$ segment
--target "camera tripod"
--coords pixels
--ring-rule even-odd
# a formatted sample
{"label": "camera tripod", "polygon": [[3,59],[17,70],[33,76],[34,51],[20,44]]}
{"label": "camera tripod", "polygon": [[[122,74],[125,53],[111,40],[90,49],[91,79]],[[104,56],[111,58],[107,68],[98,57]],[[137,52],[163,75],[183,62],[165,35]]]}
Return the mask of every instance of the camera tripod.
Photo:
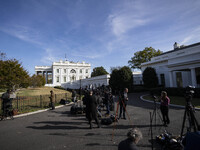
{"label": "camera tripod", "polygon": [[187,100],[186,99],[187,103],[185,107],[185,110],[183,120],[181,132],[181,138],[183,135],[183,131],[185,126],[186,118],[187,116],[189,123],[189,127],[187,128],[187,132],[191,132],[193,128],[194,133],[195,132],[199,130],[200,130],[200,127],[196,118],[195,117],[194,112],[194,108],[191,103],[191,102]]}
{"label": "camera tripod", "polygon": [[[116,111],[114,124],[113,128],[112,137],[111,141],[113,141],[115,128],[116,128],[116,123],[118,115],[119,105],[120,105],[120,101],[118,101],[117,104],[117,110]],[[124,109],[125,109],[125,111],[128,117],[130,124],[131,122],[131,120],[127,111],[125,105],[123,101],[121,101]]]}
{"label": "camera tripod", "polygon": [[162,122],[163,122],[162,119],[161,115],[159,111],[159,109],[156,102],[157,97],[154,96],[154,108],[150,121],[152,125],[154,119],[155,123],[155,128],[157,124],[156,125],[157,118],[157,114]]}

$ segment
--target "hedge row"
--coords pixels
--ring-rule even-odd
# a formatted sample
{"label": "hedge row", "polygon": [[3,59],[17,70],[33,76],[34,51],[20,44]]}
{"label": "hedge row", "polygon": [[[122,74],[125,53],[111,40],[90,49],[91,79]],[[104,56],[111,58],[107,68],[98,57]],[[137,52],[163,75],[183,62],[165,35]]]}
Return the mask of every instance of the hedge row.
{"label": "hedge row", "polygon": [[[167,92],[169,96],[185,96],[186,90],[186,88],[168,88],[158,87],[160,88],[149,89],[150,93],[153,95],[160,95],[161,91],[165,91]],[[194,94],[193,96],[196,98],[200,98],[200,88],[195,88],[194,90],[193,88]]]}

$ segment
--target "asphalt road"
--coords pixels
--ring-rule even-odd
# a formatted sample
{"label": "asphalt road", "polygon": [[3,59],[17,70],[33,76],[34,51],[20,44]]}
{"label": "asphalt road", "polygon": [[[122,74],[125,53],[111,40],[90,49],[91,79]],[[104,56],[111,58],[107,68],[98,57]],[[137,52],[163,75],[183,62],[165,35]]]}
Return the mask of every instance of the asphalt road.
{"label": "asphalt road", "polygon": [[[138,144],[138,148],[141,150],[150,150],[151,146],[150,139],[151,141],[150,130],[150,112],[153,112],[154,105],[153,104],[141,101],[139,97],[142,94],[129,94],[129,100],[127,108],[128,115],[126,120],[121,119],[114,127],[114,124],[107,126],[102,124],[102,128],[99,128],[98,129],[94,121],[93,129],[89,129],[89,125],[84,115],[70,115],[70,106],[65,106],[61,108],[51,111],[51,110],[44,112],[24,117],[17,118],[13,120],[0,121],[0,149],[3,150],[53,150],[55,149],[58,150],[62,149],[71,150],[116,150],[118,143],[126,138],[126,134],[128,129],[136,126],[141,130],[143,134],[143,138]],[[181,131],[181,126],[183,121],[184,109],[180,109],[171,107],[169,113],[171,122],[168,127],[163,127],[159,115],[159,110],[158,110],[156,122],[157,126],[153,128],[153,137],[162,133],[166,130],[174,135],[179,135]],[[195,114],[198,121],[200,122],[200,113],[198,110]],[[154,149],[159,150],[161,145],[156,144],[154,140]],[[128,118],[129,115],[130,121]],[[155,122],[155,118],[153,121]]]}

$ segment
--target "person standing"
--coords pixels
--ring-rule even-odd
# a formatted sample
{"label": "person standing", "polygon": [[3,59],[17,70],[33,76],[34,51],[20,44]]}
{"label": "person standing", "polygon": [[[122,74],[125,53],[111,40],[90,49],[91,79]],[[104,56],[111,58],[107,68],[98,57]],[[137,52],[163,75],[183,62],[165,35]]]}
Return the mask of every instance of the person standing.
{"label": "person standing", "polygon": [[90,126],[90,129],[92,129],[92,120],[94,119],[96,123],[98,126],[99,129],[100,127],[100,125],[97,114],[97,101],[94,95],[93,96],[93,91],[90,91],[88,97],[86,98],[88,98],[86,102],[86,109],[88,110],[86,110],[88,114],[87,117],[89,118],[87,118],[89,122]]}
{"label": "person standing", "polygon": [[49,96],[50,100],[50,106],[52,109],[53,111],[55,109],[54,100],[54,94],[52,90],[50,92],[50,98]]}
{"label": "person standing", "polygon": [[165,126],[170,123],[168,112],[169,112],[169,108],[170,100],[168,96],[167,97],[167,92],[163,91],[161,93],[161,100],[160,109],[162,114],[164,125]]}
{"label": "person standing", "polygon": [[121,117],[122,112],[123,114],[123,119],[126,119],[125,112],[126,114],[126,107],[128,100],[128,88],[123,89],[125,90],[120,94],[120,102],[119,100],[120,107],[120,111],[119,120]]}
{"label": "person standing", "polygon": [[76,91],[74,90],[72,90],[72,99],[75,104],[76,101]]}
{"label": "person standing", "polygon": [[2,97],[3,102],[2,100],[2,108],[3,116],[6,117],[7,115],[7,109],[9,105],[6,105],[10,103],[10,98],[11,90],[9,89],[8,88],[7,92],[3,93],[1,99]]}
{"label": "person standing", "polygon": [[110,96],[108,91],[106,90],[105,89],[105,94],[104,95],[106,108],[107,110],[106,115],[109,115],[110,113]]}
{"label": "person standing", "polygon": [[127,139],[120,142],[118,146],[118,150],[138,150],[137,146],[136,145],[139,141],[140,140],[142,139],[142,135],[141,131],[137,128],[132,128],[134,129],[129,130],[127,134],[128,139],[127,137]]}

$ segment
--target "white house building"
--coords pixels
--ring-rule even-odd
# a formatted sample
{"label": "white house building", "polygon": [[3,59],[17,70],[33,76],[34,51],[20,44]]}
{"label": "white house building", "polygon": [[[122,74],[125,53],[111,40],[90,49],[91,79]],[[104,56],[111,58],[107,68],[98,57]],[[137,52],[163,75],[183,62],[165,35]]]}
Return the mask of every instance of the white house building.
{"label": "white house building", "polygon": [[75,89],[84,88],[87,86],[89,88],[91,88],[96,89],[96,88],[101,86],[104,85],[106,86],[109,85],[110,76],[108,73],[107,75],[103,75],[94,77],[88,78],[83,79],[72,82],[63,83],[61,86],[65,88]]}
{"label": "white house building", "polygon": [[133,74],[133,85],[143,85],[143,81],[142,72],[140,71],[134,71]]}
{"label": "white house building", "polygon": [[171,50],[151,59],[151,61],[147,62],[141,64],[141,68],[142,72],[144,71],[146,67],[151,67],[155,69],[159,80],[159,84],[161,84],[165,86],[166,87],[185,87],[189,85],[195,86],[196,87],[200,87],[200,42],[190,45],[186,46],[182,45],[181,46],[175,42],[173,51]]}
{"label": "white house building", "polygon": [[35,66],[35,71],[37,75],[40,74],[44,76],[45,76],[46,81],[46,85],[44,86],[50,86],[54,87],[55,86],[60,86],[65,83],[69,82],[73,82],[81,79],[90,78],[91,74],[91,66],[89,63],[81,62],[83,63],[77,62],[78,63],[68,61],[64,61],[60,60],[59,62],[53,62],[52,66]]}

